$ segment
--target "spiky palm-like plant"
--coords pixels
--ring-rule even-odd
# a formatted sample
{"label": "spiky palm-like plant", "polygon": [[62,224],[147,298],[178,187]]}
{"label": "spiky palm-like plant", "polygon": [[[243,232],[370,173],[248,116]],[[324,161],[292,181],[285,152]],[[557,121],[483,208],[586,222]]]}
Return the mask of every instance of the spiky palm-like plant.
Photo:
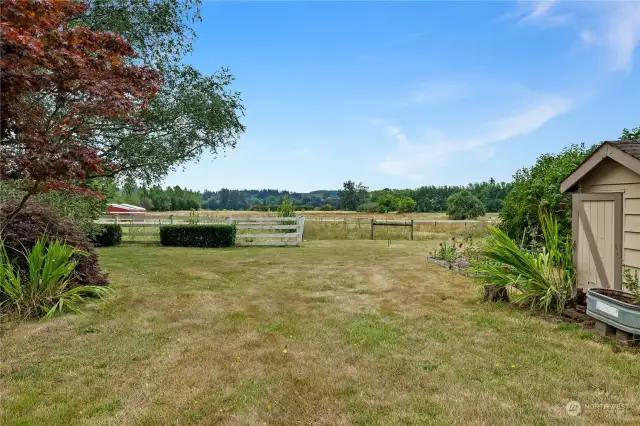
{"label": "spiky palm-like plant", "polygon": [[540,211],[540,218],[545,244],[541,252],[535,253],[528,252],[520,248],[505,234],[497,228],[490,227],[490,235],[481,253],[484,259],[474,262],[473,269],[483,280],[484,284],[509,288],[512,300],[518,304],[541,308],[546,312],[552,309],[560,313],[565,309],[567,302],[571,299],[575,277],[572,262],[572,248],[569,238],[563,241],[559,235],[559,223],[550,213]]}

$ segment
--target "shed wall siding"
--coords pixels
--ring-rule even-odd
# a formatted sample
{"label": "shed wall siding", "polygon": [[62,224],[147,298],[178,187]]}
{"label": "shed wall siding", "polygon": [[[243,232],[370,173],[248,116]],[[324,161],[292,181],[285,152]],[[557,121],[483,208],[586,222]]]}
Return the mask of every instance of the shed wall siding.
{"label": "shed wall siding", "polygon": [[640,183],[640,175],[625,167],[610,158],[605,159],[586,176],[584,178],[581,182],[584,186],[597,185],[605,185],[610,184],[614,185],[633,184]]}
{"label": "shed wall siding", "polygon": [[623,264],[625,268],[635,268],[640,274],[640,175],[610,159],[606,159],[591,173],[579,183],[581,193],[595,193],[618,192],[623,193]]}

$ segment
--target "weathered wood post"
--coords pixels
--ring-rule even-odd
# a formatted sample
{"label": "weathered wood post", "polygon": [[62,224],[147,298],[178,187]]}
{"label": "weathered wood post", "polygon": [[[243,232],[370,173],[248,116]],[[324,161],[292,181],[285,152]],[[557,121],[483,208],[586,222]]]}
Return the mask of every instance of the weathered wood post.
{"label": "weathered wood post", "polygon": [[373,240],[374,238],[374,227],[375,219],[372,218],[371,220],[370,231],[370,239]]}
{"label": "weathered wood post", "polygon": [[412,218],[411,221],[410,237],[413,242],[414,239],[414,221]]}
{"label": "weathered wood post", "polygon": [[229,216],[227,217],[226,218],[226,223],[227,225],[231,225],[231,217]]}
{"label": "weathered wood post", "polygon": [[174,216],[172,215],[171,214],[169,218],[170,220],[170,224],[172,224],[173,226],[174,220]]}

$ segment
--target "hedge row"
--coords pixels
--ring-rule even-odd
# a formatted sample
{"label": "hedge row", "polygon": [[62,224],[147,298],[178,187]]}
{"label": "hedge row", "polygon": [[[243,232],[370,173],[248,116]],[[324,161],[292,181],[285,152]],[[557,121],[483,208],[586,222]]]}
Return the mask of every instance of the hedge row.
{"label": "hedge row", "polygon": [[197,247],[230,247],[235,245],[236,233],[236,229],[235,225],[217,225],[166,225],[160,227],[160,239],[161,245],[166,246]]}
{"label": "hedge row", "polygon": [[92,237],[92,241],[95,246],[105,247],[119,245],[122,241],[122,229],[120,225],[116,224],[107,224],[102,226],[102,230]]}

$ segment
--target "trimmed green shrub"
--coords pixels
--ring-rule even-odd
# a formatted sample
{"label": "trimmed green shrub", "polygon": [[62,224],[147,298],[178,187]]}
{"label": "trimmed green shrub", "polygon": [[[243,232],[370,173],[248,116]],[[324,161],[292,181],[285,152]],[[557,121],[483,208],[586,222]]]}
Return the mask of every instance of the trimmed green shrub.
{"label": "trimmed green shrub", "polygon": [[199,247],[209,247],[213,248],[220,247],[230,247],[235,245],[236,229],[236,225],[217,225],[166,225],[160,227],[160,239],[161,245],[166,246]]}
{"label": "trimmed green shrub", "polygon": [[102,226],[101,230],[99,230],[97,234],[92,237],[92,241],[95,246],[106,247],[111,246],[120,245],[122,241],[122,229],[120,225],[116,224],[107,224]]}

